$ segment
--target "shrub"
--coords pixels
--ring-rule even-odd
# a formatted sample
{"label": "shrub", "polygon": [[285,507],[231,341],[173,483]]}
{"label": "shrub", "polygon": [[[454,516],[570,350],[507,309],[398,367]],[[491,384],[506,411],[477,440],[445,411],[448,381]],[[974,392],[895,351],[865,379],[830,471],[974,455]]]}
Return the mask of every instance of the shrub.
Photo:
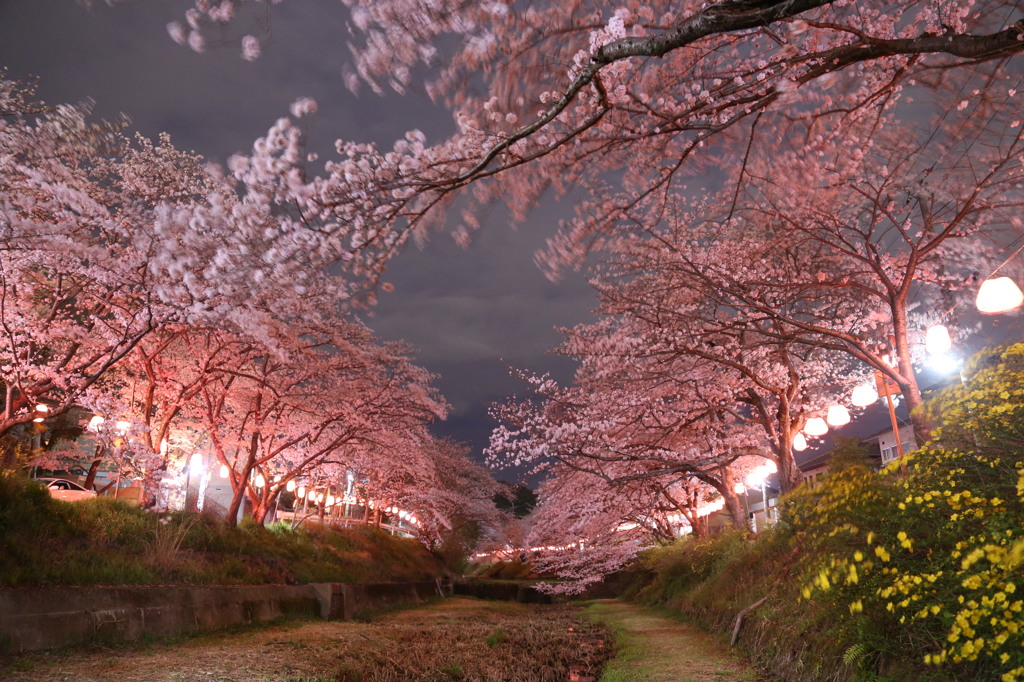
{"label": "shrub", "polygon": [[818,492],[795,496],[790,506],[794,528],[815,557],[806,574],[804,597],[845,604],[850,613],[871,622],[873,636],[854,643],[882,658],[908,658],[942,669],[935,674],[960,679],[1024,679],[1024,539],[1020,535],[1024,504],[1024,343],[981,354],[968,370],[969,379],[930,400],[927,409],[939,424],[927,446],[905,457],[906,476],[893,465],[877,475],[846,472],[830,477]]}

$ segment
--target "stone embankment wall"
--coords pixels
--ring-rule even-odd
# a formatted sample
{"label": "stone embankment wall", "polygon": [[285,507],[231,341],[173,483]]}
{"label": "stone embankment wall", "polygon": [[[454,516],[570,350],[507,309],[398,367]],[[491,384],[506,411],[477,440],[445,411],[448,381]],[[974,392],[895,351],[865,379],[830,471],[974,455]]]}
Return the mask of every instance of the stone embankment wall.
{"label": "stone embankment wall", "polygon": [[264,622],[291,615],[319,616],[326,619],[350,619],[370,611],[421,602],[446,591],[439,582],[417,583],[340,584],[324,583],[307,585],[108,587],[68,587],[0,590],[0,652],[13,652],[60,647],[89,642],[113,642],[133,640],[143,636],[161,636],[217,629],[233,625]]}

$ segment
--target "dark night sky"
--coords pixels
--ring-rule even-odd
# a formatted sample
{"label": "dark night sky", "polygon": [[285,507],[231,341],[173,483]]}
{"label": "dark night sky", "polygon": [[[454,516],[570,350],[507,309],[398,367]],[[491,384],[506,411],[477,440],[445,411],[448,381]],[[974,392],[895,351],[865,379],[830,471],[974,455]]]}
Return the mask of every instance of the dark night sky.
{"label": "dark night sky", "polygon": [[[450,118],[421,95],[378,97],[367,92],[355,97],[344,86],[340,73],[347,54],[343,9],[338,0],[319,0],[276,4],[262,57],[253,63],[242,60],[234,42],[197,54],[171,41],[164,26],[182,18],[189,0],[141,0],[86,10],[72,0],[0,0],[0,63],[15,77],[39,76],[39,96],[50,104],[94,99],[96,116],[111,117],[123,112],[132,118],[132,129],[150,137],[169,132],[175,145],[222,163],[233,152],[244,151],[300,96],[314,97],[320,107],[309,128],[311,146],[327,151],[336,137],[389,145],[407,129],[420,128],[434,142],[450,131]],[[564,207],[548,206],[536,211],[529,224],[509,230],[499,210],[489,216],[474,245],[464,251],[445,233],[437,233],[422,249],[412,246],[394,262],[385,279],[396,286],[364,320],[385,340],[404,339],[419,350],[419,362],[440,376],[438,386],[452,404],[452,415],[435,430],[468,443],[477,454],[485,446],[492,424],[485,413],[487,405],[523,387],[506,372],[509,365],[550,372],[566,380],[571,374],[571,363],[546,352],[560,341],[554,325],[569,326],[588,319],[594,298],[581,276],[570,276],[555,284],[547,281],[533,263],[533,253],[542,245]],[[244,19],[234,29],[239,33],[250,32]]]}

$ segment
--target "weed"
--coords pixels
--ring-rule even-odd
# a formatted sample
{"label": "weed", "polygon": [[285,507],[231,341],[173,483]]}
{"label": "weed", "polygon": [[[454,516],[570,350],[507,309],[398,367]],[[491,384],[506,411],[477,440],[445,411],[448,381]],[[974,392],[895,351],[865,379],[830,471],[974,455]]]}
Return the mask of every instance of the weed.
{"label": "weed", "polygon": [[486,638],[486,643],[488,647],[494,647],[504,643],[508,640],[503,629],[498,628]]}

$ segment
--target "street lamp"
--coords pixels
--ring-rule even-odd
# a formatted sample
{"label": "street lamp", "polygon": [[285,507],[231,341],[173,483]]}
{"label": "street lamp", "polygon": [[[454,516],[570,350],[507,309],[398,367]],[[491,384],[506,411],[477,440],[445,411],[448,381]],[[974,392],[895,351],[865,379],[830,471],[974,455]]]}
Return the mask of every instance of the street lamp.
{"label": "street lamp", "polygon": [[[777,466],[775,462],[771,460],[766,460],[764,464],[754,468],[746,478],[746,484],[748,488],[755,488],[760,486],[762,494],[762,501],[765,519],[765,524],[767,527],[769,520],[766,487],[767,480],[770,475],[777,472]],[[755,520],[755,526],[754,531],[757,532]]]}

